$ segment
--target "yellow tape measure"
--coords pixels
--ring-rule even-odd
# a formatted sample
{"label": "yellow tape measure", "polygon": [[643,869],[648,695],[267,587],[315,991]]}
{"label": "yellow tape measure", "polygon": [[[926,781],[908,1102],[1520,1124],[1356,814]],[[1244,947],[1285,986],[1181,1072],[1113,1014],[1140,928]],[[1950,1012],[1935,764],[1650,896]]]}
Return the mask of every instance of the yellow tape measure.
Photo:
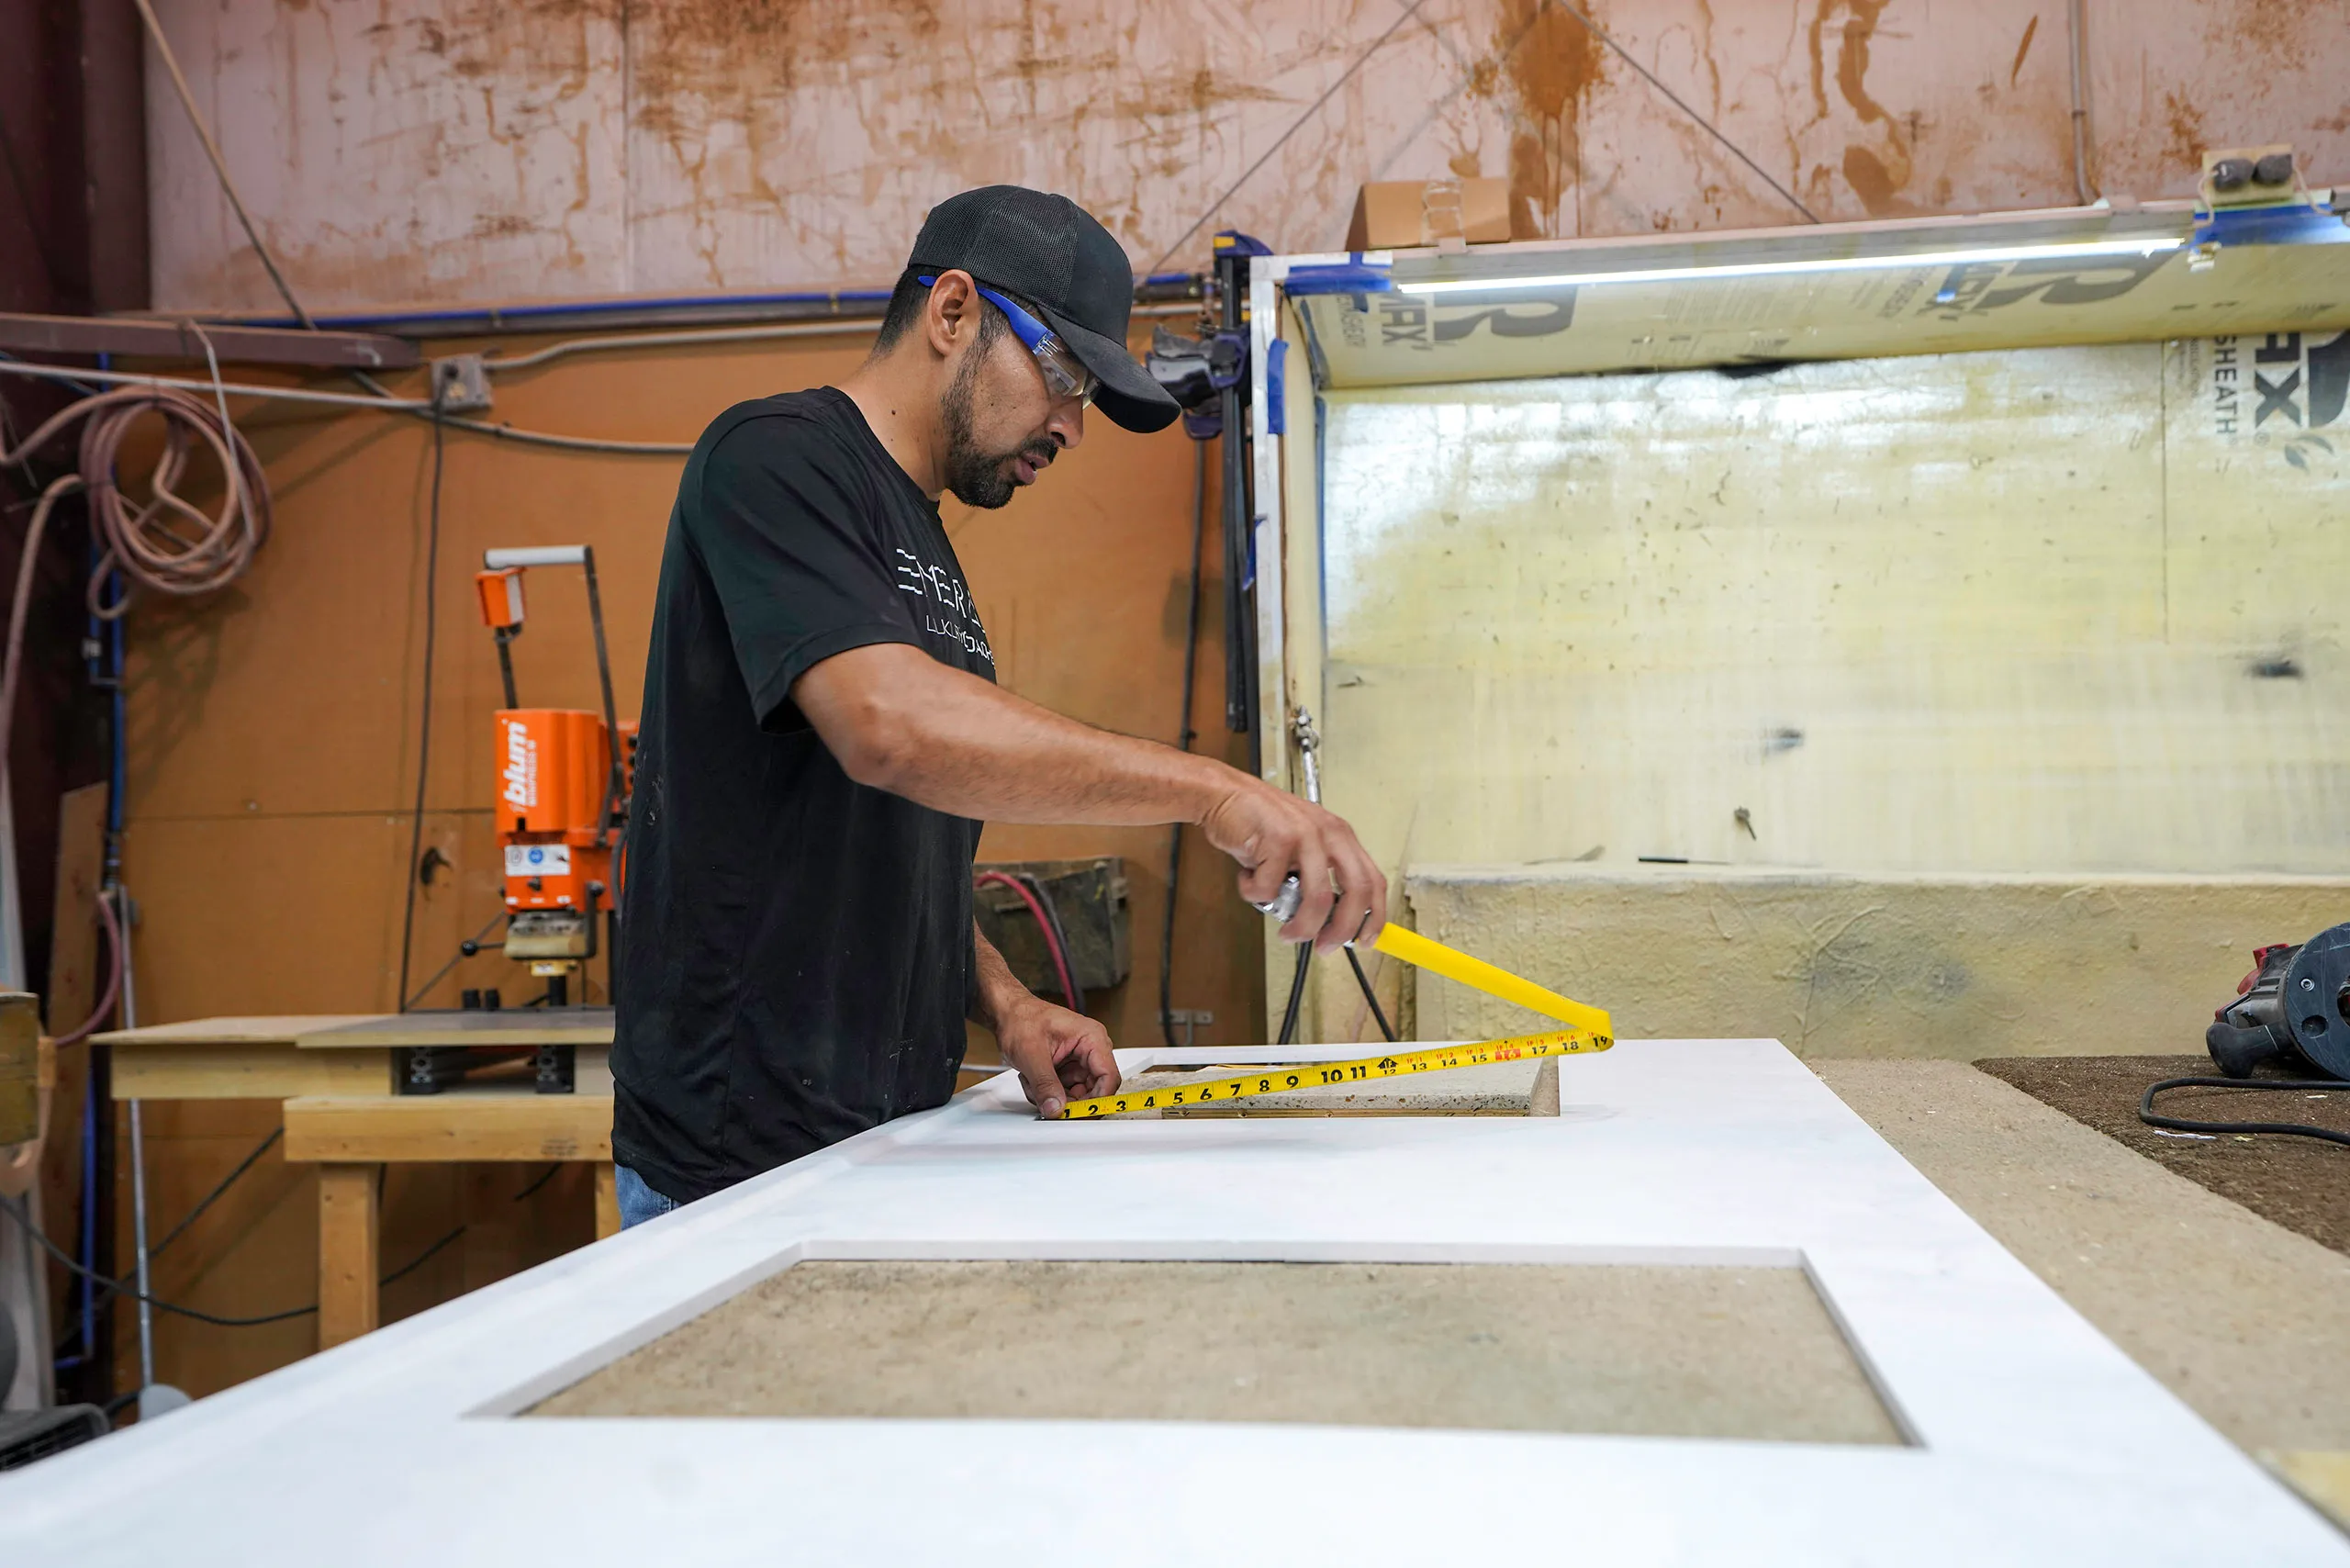
{"label": "yellow tape measure", "polygon": [[1371,945],[1377,951],[1598,1036],[1612,1036],[1612,1024],[1608,1013],[1573,1001],[1503,969],[1392,923],[1384,925]]}
{"label": "yellow tape measure", "polygon": [[1340,1061],[1270,1067],[1228,1078],[1147,1092],[1125,1093],[1073,1101],[1066,1103],[1058,1119],[1094,1119],[1131,1113],[1298,1092],[1495,1062],[1608,1050],[1614,1043],[1609,1034],[1570,1030]]}

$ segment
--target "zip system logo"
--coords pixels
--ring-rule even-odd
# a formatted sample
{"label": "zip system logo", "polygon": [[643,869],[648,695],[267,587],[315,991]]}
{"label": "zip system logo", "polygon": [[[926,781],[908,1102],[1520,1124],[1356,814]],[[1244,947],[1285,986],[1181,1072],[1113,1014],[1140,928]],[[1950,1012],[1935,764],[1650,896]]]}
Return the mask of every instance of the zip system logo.
{"label": "zip system logo", "polygon": [[2306,471],[2313,455],[2336,454],[2336,440],[2322,432],[2342,424],[2350,400],[2350,330],[2331,335],[2297,332],[2270,333],[2260,339],[2225,337],[2212,340],[2210,374],[2214,434],[2232,442],[2248,432],[2256,445],[2279,447],[2285,462]]}
{"label": "zip system logo", "polygon": [[539,802],[539,767],[538,746],[525,724],[509,720],[505,722],[506,756],[501,774],[501,799],[519,814],[526,813]]}

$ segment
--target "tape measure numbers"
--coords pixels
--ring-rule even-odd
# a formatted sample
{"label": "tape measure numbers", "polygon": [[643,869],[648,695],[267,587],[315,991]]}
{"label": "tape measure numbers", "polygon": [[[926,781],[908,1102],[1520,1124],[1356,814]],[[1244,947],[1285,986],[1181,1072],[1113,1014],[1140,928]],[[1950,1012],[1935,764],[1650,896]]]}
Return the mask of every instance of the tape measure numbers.
{"label": "tape measure numbers", "polygon": [[1570,1030],[1340,1061],[1288,1065],[1263,1069],[1228,1078],[1147,1092],[1117,1094],[1068,1102],[1058,1119],[1096,1119],[1137,1112],[1297,1092],[1495,1062],[1605,1051],[1614,1045],[1609,1034]]}

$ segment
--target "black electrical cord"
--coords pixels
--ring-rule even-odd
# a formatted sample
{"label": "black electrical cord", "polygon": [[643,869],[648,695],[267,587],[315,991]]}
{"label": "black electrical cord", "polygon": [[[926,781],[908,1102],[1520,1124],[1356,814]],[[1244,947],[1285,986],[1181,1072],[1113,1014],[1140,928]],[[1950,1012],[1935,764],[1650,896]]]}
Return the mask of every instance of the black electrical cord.
{"label": "black electrical cord", "polygon": [[470,1226],[462,1223],[430,1246],[410,1261],[379,1279],[379,1287],[390,1285],[416,1270],[443,1249],[459,1238]]}
{"label": "black electrical cord", "polygon": [[1361,963],[1353,947],[1349,946],[1344,949],[1349,965],[1383,1038],[1388,1043],[1394,1043],[1397,1036],[1382,1011]]}
{"label": "black electrical cord", "polygon": [[274,1128],[206,1196],[194,1205],[168,1233],[150,1249],[150,1260],[160,1255],[241,1177],[276,1143],[283,1134],[283,1123]]}
{"label": "black electrical cord", "polygon": [[2350,1092],[2350,1081],[2329,1080],[2269,1080],[2249,1081],[2192,1075],[2161,1081],[2151,1085],[2143,1096],[2138,1112],[2141,1121],[2149,1126],[2176,1130],[2216,1135],[2228,1134],[2266,1133],[2315,1138],[2350,1147],[2350,1133],[2302,1124],[2258,1122],[2227,1123],[2188,1120],[2156,1114],[2153,1109],[2155,1097],[2161,1092],[2188,1086],[2260,1091],[2301,1091]]}
{"label": "black electrical cord", "polygon": [[406,886],[401,953],[397,993],[399,1012],[409,1011],[408,987],[422,824],[425,808],[430,749],[433,664],[437,628],[436,585],[441,525],[444,428],[440,410],[441,391],[436,385],[431,417],[431,469],[424,596],[425,616],[417,783],[410,849],[403,868]]}
{"label": "black electrical cord", "polygon": [[1313,950],[1311,942],[1299,945],[1296,964],[1292,987],[1276,1043],[1284,1046],[1293,1043]]}
{"label": "black electrical cord", "polygon": [[316,1305],[253,1317],[235,1318],[219,1316],[162,1300],[138,1290],[134,1285],[84,1267],[60,1248],[11,1203],[0,1200],[0,1209],[27,1232],[56,1261],[71,1272],[107,1288],[108,1293],[144,1302],[157,1310],[219,1327],[239,1327],[262,1326],[311,1314],[318,1310]]}
{"label": "black electrical cord", "polygon": [[551,1163],[547,1171],[515,1195],[514,1201],[519,1203],[527,1200],[548,1184],[562,1169],[562,1162]]}
{"label": "black electrical cord", "polygon": [[[140,1292],[132,1282],[115,1279],[81,1265],[59,1247],[11,1201],[0,1198],[0,1208],[58,1263],[75,1275],[104,1287],[107,1296],[119,1295],[145,1303],[154,1309],[217,1327],[238,1327],[264,1326],[313,1314],[319,1310],[316,1304],[275,1313],[248,1317],[229,1317],[207,1313]],[[379,1277],[379,1289],[402,1280],[464,1234],[471,1226],[462,1222],[403,1265]],[[562,1168],[556,1161],[545,1174],[518,1193],[512,1201],[522,1202],[543,1189]],[[274,1140],[273,1137],[253,1152],[231,1177],[203,1202],[208,1204]],[[171,1240],[205,1206],[201,1203],[165,1240]]]}
{"label": "black electrical cord", "polygon": [[[1204,532],[1207,467],[1205,441],[1195,440],[1195,478],[1193,524],[1191,544],[1187,623],[1182,672],[1182,702],[1179,723],[1179,750],[1189,753],[1197,735],[1192,722],[1195,697],[1196,669],[1202,612],[1203,577],[1201,556]],[[1180,822],[1170,829],[1165,921],[1162,931],[1159,983],[1159,1013],[1163,1038],[1169,1049],[1176,1048],[1172,1006],[1171,975],[1183,831]]]}
{"label": "black electrical cord", "polygon": [[[274,1129],[225,1177],[203,1199],[199,1200],[162,1238],[150,1249],[150,1260],[159,1256],[257,1162],[262,1156],[282,1137],[282,1126]],[[91,1305],[110,1299],[121,1287],[118,1282],[110,1282],[106,1290],[98,1293]]]}

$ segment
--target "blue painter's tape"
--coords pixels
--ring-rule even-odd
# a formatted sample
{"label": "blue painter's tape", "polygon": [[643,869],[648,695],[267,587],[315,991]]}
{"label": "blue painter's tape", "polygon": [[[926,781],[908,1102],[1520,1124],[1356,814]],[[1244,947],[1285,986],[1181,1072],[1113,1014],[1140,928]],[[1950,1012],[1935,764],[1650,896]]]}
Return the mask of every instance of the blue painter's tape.
{"label": "blue painter's tape", "polygon": [[1285,435],[1285,361],[1289,345],[1287,340],[1277,339],[1272,342],[1269,353],[1267,370],[1268,399],[1267,416],[1269,432],[1273,435]]}
{"label": "blue painter's tape", "polygon": [[1292,297],[1317,295],[1339,294],[1355,295],[1391,292],[1395,288],[1387,266],[1355,262],[1347,263],[1300,266],[1291,269],[1281,286]]}
{"label": "blue painter's tape", "polygon": [[2196,226],[2191,241],[2195,245],[2215,242],[2223,248],[2233,245],[2322,244],[2350,242],[2350,222],[2333,212],[2303,206],[2216,210]]}

